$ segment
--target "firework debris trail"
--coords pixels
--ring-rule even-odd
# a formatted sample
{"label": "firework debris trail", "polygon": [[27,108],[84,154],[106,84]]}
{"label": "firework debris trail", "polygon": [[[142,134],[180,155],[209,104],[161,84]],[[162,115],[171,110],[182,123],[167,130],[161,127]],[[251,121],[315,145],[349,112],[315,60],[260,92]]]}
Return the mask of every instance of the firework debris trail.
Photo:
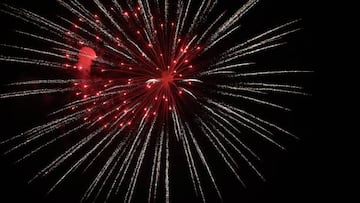
{"label": "firework debris trail", "polygon": [[[241,28],[239,21],[249,10],[257,4],[259,0],[249,0],[233,13],[225,12],[216,15],[217,0],[187,1],[178,1],[173,4],[168,1],[146,0],[119,2],[115,0],[106,5],[97,0],[85,3],[97,8],[96,15],[78,0],[57,1],[79,19],[75,22],[59,16],[61,23],[56,23],[29,11],[4,5],[1,11],[39,28],[43,34],[39,34],[16,30],[17,34],[52,44],[52,49],[44,50],[5,44],[0,46],[43,56],[41,59],[0,55],[0,61],[20,63],[69,70],[78,73],[85,71],[77,59],[91,57],[89,64],[94,75],[66,80],[56,79],[15,82],[7,85],[28,88],[24,90],[0,94],[1,99],[34,95],[70,92],[75,96],[67,105],[51,114],[57,118],[43,125],[36,127],[2,142],[2,145],[20,142],[5,151],[5,155],[43,139],[48,140],[16,161],[21,162],[64,138],[82,132],[82,138],[37,173],[29,182],[47,176],[80,152],[88,145],[93,145],[90,150],[83,154],[56,182],[49,190],[49,194],[75,171],[83,166],[85,172],[115,143],[115,148],[93,180],[83,196],[81,201],[97,200],[101,194],[106,197],[105,201],[110,201],[111,197],[120,193],[121,188],[127,188],[124,197],[126,202],[132,201],[145,159],[152,160],[148,193],[148,202],[157,202],[161,186],[165,187],[164,201],[169,202],[171,198],[171,158],[170,149],[175,140],[183,149],[184,154],[195,194],[205,202],[206,196],[203,177],[208,177],[220,200],[222,199],[221,192],[203,146],[199,143],[198,136],[207,139],[213,148],[240,183],[246,186],[239,173],[240,168],[238,155],[258,177],[264,179],[253,162],[260,159],[253,150],[242,141],[240,129],[245,129],[283,150],[284,148],[274,135],[274,130],[295,137],[295,136],[273,123],[265,120],[247,110],[228,102],[230,98],[237,101],[248,101],[253,103],[287,111],[288,108],[263,99],[262,96],[271,93],[306,94],[300,86],[288,84],[261,82],[259,76],[278,76],[310,72],[298,70],[251,70],[255,63],[242,60],[246,57],[283,45],[282,38],[300,29],[295,27],[298,20],[280,25],[243,42],[230,47],[210,59],[206,59],[207,63],[197,63],[199,58],[204,57]],[[200,108],[190,114],[193,119],[189,119],[189,102]],[[56,137],[51,136],[60,129],[69,129]],[[104,134],[106,135],[94,144],[92,143]],[[207,16],[217,16],[210,21]],[[91,51],[82,52],[84,47]],[[35,84],[37,89],[31,89]]]}

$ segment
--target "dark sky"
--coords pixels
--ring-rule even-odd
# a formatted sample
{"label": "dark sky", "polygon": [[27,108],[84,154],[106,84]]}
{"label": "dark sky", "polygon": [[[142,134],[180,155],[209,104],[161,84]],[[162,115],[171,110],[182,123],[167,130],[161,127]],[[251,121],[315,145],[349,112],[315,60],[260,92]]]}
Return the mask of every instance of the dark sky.
{"label": "dark sky", "polygon": [[[321,67],[319,59],[318,29],[321,23],[318,19],[319,11],[318,6],[311,1],[290,0],[277,0],[269,1],[263,0],[245,19],[243,25],[246,32],[263,31],[267,28],[295,19],[302,19],[300,26],[304,29],[289,39],[289,44],[287,48],[281,50],[276,53],[285,52],[280,57],[285,64],[293,64],[304,67],[308,67],[315,71],[311,77],[305,77],[304,85],[313,96],[297,100],[293,106],[294,110],[291,114],[291,123],[288,127],[302,140],[289,142],[288,151],[281,153],[276,153],[276,157],[267,157],[260,167],[268,180],[264,183],[258,180],[252,181],[246,190],[242,189],[238,192],[237,188],[230,184],[228,187],[223,188],[229,196],[226,202],[241,202],[246,203],[255,202],[275,202],[279,203],[292,202],[321,202],[332,195],[326,192],[328,187],[328,173],[324,165],[329,160],[323,148],[326,143],[326,139],[320,128],[320,119],[321,109],[319,105],[321,94],[320,84]],[[44,190],[33,185],[27,185],[26,182],[30,168],[14,166],[9,158],[0,155],[0,202],[62,202],[76,200],[79,195],[66,189],[64,194],[44,200]],[[48,112],[57,105],[47,104],[40,110],[31,106],[38,106],[42,101],[35,98],[26,100],[26,105],[23,100],[0,101],[0,116],[4,120],[1,125],[1,136],[8,137],[13,136],[40,123],[45,119],[46,112]],[[59,10],[54,0],[37,0],[27,1],[18,0],[5,2],[40,13],[47,16],[51,16]],[[1,68],[9,67],[0,74],[1,84],[2,85],[20,78],[27,78],[27,74],[34,74],[34,69],[27,69],[23,66],[17,66],[1,62]],[[1,43],[8,43],[3,39],[18,40],[12,36],[11,31],[17,24],[10,18],[1,13],[2,37]],[[233,9],[238,4],[238,0],[218,0],[224,8]],[[1,92],[5,91],[6,87],[1,86]],[[72,187],[76,187],[76,181]]]}

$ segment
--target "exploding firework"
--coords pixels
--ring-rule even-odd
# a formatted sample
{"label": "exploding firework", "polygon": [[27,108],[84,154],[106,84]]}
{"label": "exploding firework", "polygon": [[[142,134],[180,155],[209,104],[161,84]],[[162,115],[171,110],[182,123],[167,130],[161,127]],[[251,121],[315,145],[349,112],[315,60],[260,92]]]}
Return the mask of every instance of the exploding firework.
{"label": "exploding firework", "polygon": [[249,0],[233,12],[219,12],[216,0],[190,1],[147,0],[131,1],[102,1],[58,0],[72,15],[60,17],[56,23],[29,11],[6,5],[2,11],[41,29],[43,34],[21,31],[16,33],[52,45],[49,50],[2,44],[3,47],[18,49],[40,57],[19,57],[0,55],[0,61],[28,64],[61,70],[69,74],[72,79],[51,79],[14,82],[7,86],[28,89],[0,94],[0,99],[58,93],[67,95],[67,104],[49,115],[53,120],[1,142],[2,146],[10,146],[5,155],[28,149],[16,162],[22,162],[66,140],[71,140],[62,152],[40,169],[29,182],[33,183],[49,176],[57,176],[56,181],[50,186],[48,193],[52,193],[75,174],[93,175],[80,201],[109,201],[116,200],[133,201],[137,193],[142,193],[139,188],[145,188],[147,202],[169,201],[176,192],[171,190],[172,180],[177,175],[174,168],[179,167],[186,171],[195,195],[205,203],[208,193],[215,192],[220,202],[223,198],[211,160],[221,161],[224,167],[242,186],[246,184],[240,173],[245,167],[251,170],[255,176],[265,179],[253,163],[260,159],[253,149],[246,144],[246,135],[256,135],[270,144],[283,150],[273,133],[281,133],[296,137],[277,125],[262,118],[245,107],[255,105],[286,111],[290,109],[267,100],[266,96],[275,93],[306,95],[300,86],[267,81],[266,78],[279,77],[290,74],[309,72],[298,70],[275,70],[258,67],[253,61],[249,61],[249,56],[283,45],[283,38],[299,29],[295,27],[298,21],[292,21],[273,28],[239,43],[233,44],[225,41],[240,30],[239,20],[259,1]]}

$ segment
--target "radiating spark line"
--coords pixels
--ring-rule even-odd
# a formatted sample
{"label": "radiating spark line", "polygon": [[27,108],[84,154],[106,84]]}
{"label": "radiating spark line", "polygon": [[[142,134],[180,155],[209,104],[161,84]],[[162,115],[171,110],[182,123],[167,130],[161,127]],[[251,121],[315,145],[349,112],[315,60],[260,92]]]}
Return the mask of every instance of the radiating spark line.
{"label": "radiating spark line", "polygon": [[35,85],[46,84],[72,84],[78,82],[76,83],[80,83],[84,80],[73,79],[67,80],[62,80],[58,79],[60,80],[35,80],[20,82],[16,82],[7,84],[8,86],[12,86],[29,85]]}
{"label": "radiating spark line", "polygon": [[[185,133],[184,138],[184,139],[186,147],[187,155],[189,156],[191,165],[189,163],[189,168],[191,168],[193,169],[197,184],[197,185],[194,186],[194,189],[198,188],[201,195],[202,201],[205,202],[207,202],[206,201],[202,186],[201,181],[198,174],[197,169],[195,166],[195,163],[193,157],[193,153],[192,155],[188,139]],[[185,126],[187,127],[189,133],[191,133],[191,130],[188,123],[185,122]]]}
{"label": "radiating spark line", "polygon": [[82,124],[70,130],[65,133],[61,134],[60,136],[56,137],[35,149],[28,153],[24,156],[16,161],[15,163],[18,163],[32,156],[33,155],[46,147],[47,147],[59,140],[71,134],[72,133],[77,131],[85,126],[89,124],[89,122]]}
{"label": "radiating spark line", "polygon": [[200,73],[201,77],[203,75],[211,75],[212,73],[215,74],[225,70],[237,68],[242,67],[246,67],[252,65],[256,64],[255,63],[249,62],[247,63],[243,63],[231,65],[219,67],[220,68],[216,68],[203,72]]}
{"label": "radiating spark line", "polygon": [[73,91],[76,89],[74,88],[66,88],[60,89],[60,88],[58,89],[45,89],[31,90],[27,90],[23,91],[15,92],[0,94],[0,98],[4,99],[7,98],[20,97],[34,95],[44,94],[57,93],[61,93],[66,92]]}
{"label": "radiating spark line", "polygon": [[[254,157],[258,160],[260,160],[259,156],[251,149],[242,142],[240,138],[239,138],[232,132],[228,129],[217,119],[220,115],[216,114],[213,115],[219,116],[217,118],[213,116],[210,116],[211,119],[217,124],[219,128],[223,129],[229,135],[238,143],[248,152]],[[223,133],[220,133],[220,134],[238,153],[243,159],[247,160],[247,159],[243,153],[227,138],[225,136]],[[218,132],[220,132],[219,130]]]}
{"label": "radiating spark line", "polygon": [[165,152],[166,156],[165,171],[165,190],[166,192],[165,197],[166,203],[169,203],[170,201],[170,188],[169,184],[170,180],[169,171],[169,155],[170,157],[169,148],[169,135],[167,131],[166,133],[166,143]]}
{"label": "radiating spark line", "polygon": [[[106,140],[110,137],[109,135],[109,137],[105,137],[100,141],[90,150],[75,163],[71,168],[67,170],[64,174],[50,189],[47,194],[51,193],[61,182],[81,165],[96,149]],[[114,132],[112,132],[108,134],[112,134]],[[83,143],[82,145],[84,145]]]}
{"label": "radiating spark line", "polygon": [[235,21],[236,22],[244,15],[249,11],[251,7],[255,6],[255,4],[259,1],[257,0],[248,0],[243,6],[236,11],[237,12],[225,22],[224,22],[222,26],[220,26],[216,32],[212,35],[210,39],[210,43],[216,40],[219,36],[220,35],[227,31],[230,27],[234,25]]}
{"label": "radiating spark line", "polygon": [[132,197],[134,192],[135,185],[136,185],[140,169],[143,163],[144,157],[145,157],[145,153],[149,145],[150,137],[151,139],[151,134],[155,124],[156,120],[156,118],[154,118],[147,135],[146,138],[145,143],[144,143],[137,161],[137,164],[135,169],[135,173],[132,177],[130,181],[131,181],[130,186],[127,192],[125,197],[125,201],[130,202],[131,202]]}
{"label": "radiating spark line", "polygon": [[105,129],[103,128],[99,128],[99,129],[95,131],[91,134],[88,136],[84,138],[75,145],[68,150],[62,155],[60,156],[56,159],[50,164],[45,168],[34,176],[35,177],[28,182],[30,182],[34,181],[38,176],[44,176],[48,175],[51,171],[55,170],[59,165],[65,161],[76,152],[79,150],[86,144],[91,140],[97,135]]}
{"label": "radiating spark line", "polygon": [[274,75],[287,74],[304,73],[312,73],[312,71],[308,71],[292,70],[288,70],[286,71],[266,71],[260,72],[246,73],[242,73],[233,75],[232,77],[244,77],[253,76],[270,75]]}
{"label": "radiating spark line", "polygon": [[18,30],[15,30],[14,32],[36,39],[46,42],[50,42],[56,45],[61,45],[59,46],[65,47],[72,50],[77,50],[74,47],[60,41],[55,40],[47,37],[42,36],[38,34],[33,34],[31,33]]}
{"label": "radiating spark line", "polygon": [[156,175],[158,171],[157,164],[158,166],[158,157],[160,156],[159,153],[161,146],[160,148],[159,141],[160,143],[159,139],[162,139],[163,135],[163,128],[161,131],[160,138],[158,138],[156,139],[156,143],[155,150],[152,163],[152,167],[151,172],[149,189],[148,196],[148,202],[152,202],[151,201],[152,198],[154,202],[156,199],[156,188],[153,190],[154,181],[155,183],[157,182],[153,180]]}
{"label": "radiating spark line", "polygon": [[61,68],[64,66],[60,63],[43,60],[39,60],[27,58],[19,57],[14,57],[4,56],[0,55],[0,61],[11,62],[19,63],[22,64],[26,64],[42,66],[56,68]]}
{"label": "radiating spark line", "polygon": [[[262,137],[267,140],[281,149],[284,149],[284,147],[279,144],[272,139],[270,138],[266,135],[257,130],[250,126],[234,118],[233,120],[238,122],[243,126],[251,130]],[[231,113],[244,119],[244,118],[240,116],[240,115],[228,108],[218,103],[211,101],[208,102],[211,103],[226,111],[227,112]],[[230,118],[232,118],[233,117],[228,114],[227,116]],[[256,124],[257,128],[258,127],[260,126]],[[248,119],[245,120],[249,121]],[[255,124],[252,122],[251,122],[251,123]],[[265,129],[263,128],[262,128],[263,130]],[[266,132],[268,132],[267,129]]]}
{"label": "radiating spark line", "polygon": [[[117,147],[116,149],[109,158],[102,169],[98,174],[94,180],[91,184],[86,192],[83,197],[81,201],[83,201],[87,199],[91,194],[94,190],[95,188],[100,182],[101,177],[104,176],[104,175],[106,171],[119,153],[120,151],[124,149],[124,144],[122,143],[120,143]],[[102,191],[105,184],[114,170],[117,164],[116,162],[110,170],[108,174],[105,178],[105,179],[101,185],[94,199],[95,202],[96,200]],[[102,153],[103,149],[104,151],[112,141],[122,132],[124,128],[121,128],[111,139],[103,148],[98,154]],[[124,152],[125,151],[122,151],[119,156],[119,158],[121,157]],[[125,143],[128,139],[128,136],[125,141]],[[92,159],[95,160],[95,159],[96,158]],[[90,165],[91,164],[87,165],[90,166]]]}
{"label": "radiating spark line", "polygon": [[[233,163],[237,168],[238,166],[234,159],[225,148],[219,140],[212,132],[209,128],[205,123],[204,121],[200,120],[200,123],[205,127],[206,131],[203,129],[202,129],[204,133],[209,140],[213,145],[221,156],[224,161],[226,164],[230,169],[234,175],[240,182],[244,187],[245,185],[243,181],[239,176],[233,166],[233,164],[232,166]],[[232,163],[231,164],[227,158],[228,157],[229,157]],[[212,139],[210,136],[208,135],[212,135]],[[213,139],[214,137],[215,141]],[[221,149],[219,147],[220,145]],[[225,154],[223,153],[224,151],[225,153]],[[226,153],[227,157],[225,155]],[[220,150],[222,149],[223,151]]]}
{"label": "radiating spark line", "polygon": [[252,55],[256,53],[258,53],[262,51],[266,51],[270,49],[276,48],[278,47],[287,44],[284,42],[280,43],[278,43],[271,45],[266,46],[256,49],[247,51],[238,55],[233,56],[228,58],[226,58],[222,60],[216,64],[214,65],[218,65],[226,63],[233,61],[237,59],[239,59],[245,56]]}
{"label": "radiating spark line", "polygon": [[223,92],[219,92],[218,90],[217,94],[224,95],[224,96],[228,96],[236,98],[240,98],[250,101],[260,104],[262,104],[268,106],[269,106],[280,109],[287,111],[291,111],[291,109],[285,107],[269,102],[259,99],[257,99],[255,98],[242,95],[238,95],[230,93]]}
{"label": "radiating spark line", "polygon": [[199,156],[202,162],[202,163],[205,167],[208,174],[215,189],[217,193],[217,194],[221,201],[222,201],[222,197],[219,189],[214,178],[213,174],[203,153],[198,144],[198,143],[194,137],[194,136],[190,130],[189,133],[189,134],[192,141]]}
{"label": "radiating spark line", "polygon": [[[272,34],[277,31],[287,27],[296,23],[300,21],[299,20],[295,20],[290,22],[289,22],[282,25],[274,28],[262,33],[263,34],[257,35],[257,36],[250,39],[234,47],[223,53],[224,56],[234,52],[237,50],[239,50],[239,48],[244,47],[249,44],[257,40],[267,36],[267,35]],[[283,36],[288,35],[285,33],[289,33],[288,34],[290,33],[286,32],[282,34],[275,35],[274,37],[277,38],[282,38],[279,36]],[[270,39],[272,38],[267,38]],[[297,28],[296,30],[298,30]]]}
{"label": "radiating spark line", "polygon": [[160,137],[160,141],[158,151],[158,156],[156,169],[156,173],[154,189],[154,193],[153,200],[156,201],[157,195],[156,197],[156,193],[158,186],[160,176],[161,164],[162,153],[164,140],[164,136],[165,134],[163,128],[161,131]]}

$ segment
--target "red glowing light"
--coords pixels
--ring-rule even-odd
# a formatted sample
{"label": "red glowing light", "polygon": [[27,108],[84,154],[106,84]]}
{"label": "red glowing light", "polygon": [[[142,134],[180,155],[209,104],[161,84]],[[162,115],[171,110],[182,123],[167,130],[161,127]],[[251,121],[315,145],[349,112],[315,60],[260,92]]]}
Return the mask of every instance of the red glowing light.
{"label": "red glowing light", "polygon": [[[148,41],[147,30],[142,27],[135,27],[131,31],[136,39],[142,42],[142,50],[129,50],[134,52],[136,60],[146,62],[146,74],[141,72],[145,67],[133,63],[125,58],[120,58],[114,64],[118,65],[118,71],[125,73],[126,79],[119,75],[120,80],[107,79],[103,83],[94,85],[87,83],[79,83],[78,86],[82,88],[78,94],[83,99],[96,97],[100,97],[103,93],[95,89],[102,88],[111,90],[111,87],[118,84],[125,85],[131,90],[139,85],[144,87],[144,91],[145,98],[137,98],[132,91],[123,91],[119,94],[117,102],[119,106],[113,107],[117,115],[103,116],[96,113],[98,108],[110,108],[114,101],[110,102],[104,101],[99,101],[97,106],[94,101],[93,106],[86,109],[88,114],[98,114],[96,116],[86,117],[89,120],[93,119],[98,121],[103,120],[100,125],[105,128],[110,126],[103,122],[108,122],[115,121],[117,126],[125,127],[138,122],[137,117],[138,110],[132,110],[129,108],[138,108],[135,105],[139,104],[139,99],[146,103],[141,108],[145,111],[142,115],[146,119],[150,119],[151,116],[159,117],[163,117],[163,111],[168,112],[173,111],[176,107],[176,100],[184,93],[181,84],[193,85],[192,82],[178,83],[188,77],[192,67],[190,63],[201,48],[197,45],[191,47],[188,40],[188,36],[172,38],[171,44],[176,45],[173,54],[162,48],[162,45],[156,41]],[[97,54],[94,49],[86,46],[87,42],[79,40],[77,45],[81,48],[77,56],[79,60],[75,66],[79,73],[86,76],[85,78],[89,79],[91,75],[97,75],[96,69],[92,70],[92,66],[97,57]],[[176,23],[172,22],[159,22],[155,18],[151,17],[154,22],[154,32],[156,33],[159,28],[161,32],[166,28],[175,29]],[[136,16],[140,17],[141,7],[135,7],[132,12],[126,11],[122,13],[124,18],[128,23],[133,24]],[[118,36],[114,36],[113,41],[113,46],[118,46],[126,48],[127,40],[121,41],[122,37]],[[99,68],[99,72],[105,72],[112,73],[113,70],[109,69],[104,66]],[[93,38],[97,40],[106,40],[100,33],[96,33]],[[74,57],[71,53],[64,52],[65,57],[71,59]],[[94,14],[94,21],[99,22],[100,18]],[[102,51],[101,56],[107,56]],[[157,56],[158,60],[154,60],[154,56]],[[147,63],[150,59],[154,63]],[[100,51],[102,47],[97,47]],[[115,72],[114,77],[117,76]],[[91,72],[95,73],[90,75]]]}
{"label": "red glowing light", "polygon": [[84,47],[82,48],[81,48],[77,56],[78,58],[78,62],[76,66],[78,66],[81,71],[82,69],[83,75],[88,75],[88,74],[90,71],[93,60],[95,60],[97,56],[96,57],[96,53],[92,48],[88,47]]}
{"label": "red glowing light", "polygon": [[174,78],[174,76],[167,71],[163,71],[165,72],[162,72],[161,81],[162,81],[164,85],[168,85],[169,83],[173,82]]}

